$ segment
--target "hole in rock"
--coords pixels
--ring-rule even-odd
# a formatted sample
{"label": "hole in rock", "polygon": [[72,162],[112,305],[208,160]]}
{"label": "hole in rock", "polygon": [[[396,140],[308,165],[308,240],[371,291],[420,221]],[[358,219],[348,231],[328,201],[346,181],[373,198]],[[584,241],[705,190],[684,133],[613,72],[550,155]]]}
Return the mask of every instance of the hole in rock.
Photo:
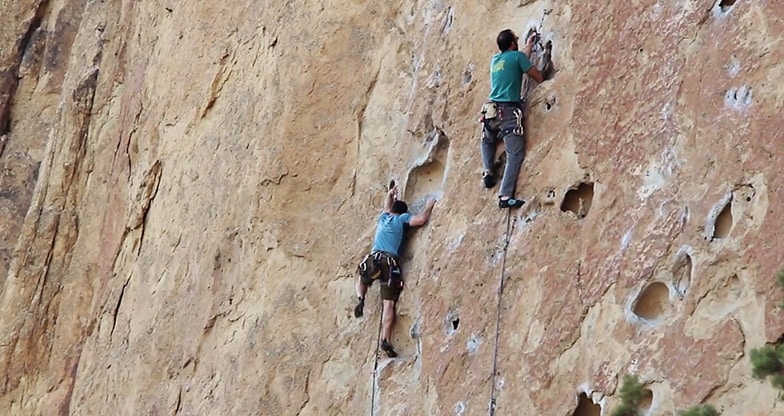
{"label": "hole in rock", "polygon": [[731,210],[731,201],[729,201],[722,210],[716,218],[715,223],[713,238],[715,239],[720,238],[726,238],[729,234],[733,224],[733,220]]}
{"label": "hole in rock", "polygon": [[473,63],[469,63],[466,67],[463,73],[462,81],[464,86],[467,85],[472,81],[473,77],[474,65]]}
{"label": "hole in rock", "polygon": [[734,4],[735,4],[736,0],[720,0],[718,6],[720,7],[721,11],[726,13],[726,12],[730,10]]}
{"label": "hole in rock", "polygon": [[588,213],[591,207],[594,193],[594,183],[581,183],[576,189],[572,189],[567,192],[561,205],[561,211],[565,212],[568,211],[575,213],[578,218],[584,218]]}
{"label": "hole in rock", "polygon": [[572,416],[601,416],[601,407],[593,402],[585,393],[580,393],[578,400],[578,404]]}
{"label": "hole in rock", "polygon": [[683,252],[676,262],[673,272],[674,280],[675,285],[680,294],[681,298],[684,296],[689,287],[691,278],[692,262],[691,256]]}
{"label": "hole in rock", "polygon": [[639,408],[644,412],[649,411],[652,405],[653,399],[653,392],[649,389],[642,389],[642,397],[639,403]]}
{"label": "hole in rock", "polygon": [[643,290],[634,304],[633,311],[637,316],[647,320],[654,320],[663,315],[669,302],[669,290],[665,284],[660,282],[653,282]]}
{"label": "hole in rock", "polygon": [[548,101],[546,104],[545,102],[545,107],[546,111],[550,111],[552,107],[552,106]]}
{"label": "hole in rock", "polygon": [[454,334],[458,328],[460,319],[459,318],[459,312],[455,310],[450,310],[447,314],[444,324],[444,330],[446,334],[450,336]]}
{"label": "hole in rock", "polygon": [[[426,139],[426,145],[428,152],[421,160],[421,165],[412,168],[407,174],[405,189],[403,200],[408,204],[409,211],[412,215],[421,213],[424,209],[428,200],[434,198],[439,199],[443,192],[443,188],[445,181],[445,173],[449,150],[449,138],[439,129],[435,127]],[[419,249],[422,242],[422,233],[414,229],[407,229],[404,240],[404,247],[401,247],[402,258],[410,260]]]}
{"label": "hole in rock", "polygon": [[417,214],[423,208],[427,198],[432,197],[441,193],[445,176],[445,167],[449,144],[448,140],[442,133],[437,133],[434,138],[429,139],[428,141],[437,140],[426,162],[412,169],[409,173],[405,193],[405,201],[409,203],[410,210]]}

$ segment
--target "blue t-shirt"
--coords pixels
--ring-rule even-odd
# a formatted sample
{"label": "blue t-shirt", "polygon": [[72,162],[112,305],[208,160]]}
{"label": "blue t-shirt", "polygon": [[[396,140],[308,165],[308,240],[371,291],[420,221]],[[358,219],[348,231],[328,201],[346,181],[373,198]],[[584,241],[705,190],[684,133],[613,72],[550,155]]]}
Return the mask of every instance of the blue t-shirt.
{"label": "blue t-shirt", "polygon": [[496,102],[521,102],[522,77],[532,66],[531,62],[525,54],[519,51],[505,51],[496,54],[492,57],[490,71],[491,89],[489,100]]}
{"label": "blue t-shirt", "polygon": [[405,224],[409,224],[411,218],[411,214],[407,213],[397,215],[386,212],[382,212],[378,219],[376,232],[373,245],[373,250],[383,251],[398,257],[403,237]]}

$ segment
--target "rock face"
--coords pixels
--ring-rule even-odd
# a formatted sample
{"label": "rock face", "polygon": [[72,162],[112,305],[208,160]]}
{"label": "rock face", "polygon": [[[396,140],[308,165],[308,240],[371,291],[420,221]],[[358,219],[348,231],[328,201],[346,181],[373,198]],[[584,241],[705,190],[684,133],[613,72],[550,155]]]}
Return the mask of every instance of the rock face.
{"label": "rock face", "polygon": [[[0,351],[0,413],[11,415],[484,415],[491,400],[498,415],[609,415],[623,374],[637,373],[650,391],[647,415],[668,415],[693,404],[709,402],[726,415],[781,415],[775,390],[752,377],[747,352],[784,334],[773,275],[784,263],[777,237],[784,231],[778,209],[783,202],[784,2],[768,1],[486,2],[465,1],[249,2],[2,0],[0,22]],[[535,26],[553,43],[554,78],[531,89],[527,103],[527,154],[517,189],[527,206],[508,215],[496,207],[494,192],[480,188],[478,111],[488,92],[488,65],[497,32],[508,27],[520,34]],[[402,358],[380,358],[373,378],[379,312],[377,288],[371,290],[364,319],[351,317],[355,265],[369,247],[386,185],[393,177],[415,210],[431,195],[439,198],[429,225],[411,233],[403,259],[407,283],[393,340]]]}

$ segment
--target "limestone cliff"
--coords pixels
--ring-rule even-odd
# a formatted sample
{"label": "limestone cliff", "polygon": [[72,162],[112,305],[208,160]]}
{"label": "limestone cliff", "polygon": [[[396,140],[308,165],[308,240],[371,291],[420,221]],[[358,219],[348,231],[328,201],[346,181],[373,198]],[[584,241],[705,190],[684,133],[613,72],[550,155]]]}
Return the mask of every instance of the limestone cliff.
{"label": "limestone cliff", "polygon": [[[781,266],[783,153],[784,2],[751,0],[513,1],[207,1],[0,0],[0,414],[24,415],[484,415],[492,398],[496,415],[589,415],[610,413],[621,376],[637,373],[650,391],[647,415],[668,415],[695,403],[711,403],[726,415],[784,415],[771,386],[751,378],[748,351],[784,334],[773,275]],[[497,32],[508,27],[522,34],[532,26],[553,42],[554,78],[532,88],[527,101],[527,154],[517,191],[528,203],[509,217],[496,207],[494,191],[481,188],[478,111],[488,92],[488,65]],[[363,320],[351,317],[355,264],[368,249],[387,182],[394,177],[415,209],[428,195],[439,198],[429,225],[412,233],[403,261],[407,283],[393,340],[402,357],[379,359],[376,385],[373,377],[379,310],[375,286]]]}

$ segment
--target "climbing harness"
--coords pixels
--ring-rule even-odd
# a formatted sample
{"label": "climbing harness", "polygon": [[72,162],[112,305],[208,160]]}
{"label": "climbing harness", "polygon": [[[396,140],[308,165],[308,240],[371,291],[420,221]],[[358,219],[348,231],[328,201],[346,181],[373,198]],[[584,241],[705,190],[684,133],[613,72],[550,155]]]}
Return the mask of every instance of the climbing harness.
{"label": "climbing harness", "polygon": [[[399,283],[401,272],[398,261],[395,257],[385,252],[374,250],[365,256],[360,262],[357,267],[357,272],[362,278],[364,283],[371,284],[373,280],[379,279],[383,282],[391,281]],[[388,275],[383,277],[382,273],[385,262],[388,271]],[[389,286],[395,286],[392,282]]]}
{"label": "climbing harness", "polygon": [[513,130],[513,134],[521,136],[523,136],[524,132],[523,125],[523,112],[521,108],[516,108],[512,111],[516,119],[516,125]]}
{"label": "climbing harness", "polygon": [[506,216],[506,227],[503,251],[501,272],[499,282],[497,301],[496,327],[494,344],[492,368],[491,379],[491,386],[488,416],[494,416],[496,404],[496,383],[497,367],[498,349],[500,329],[501,305],[504,286],[506,261],[507,253],[509,242],[509,238],[511,219],[511,211],[507,211]]}

